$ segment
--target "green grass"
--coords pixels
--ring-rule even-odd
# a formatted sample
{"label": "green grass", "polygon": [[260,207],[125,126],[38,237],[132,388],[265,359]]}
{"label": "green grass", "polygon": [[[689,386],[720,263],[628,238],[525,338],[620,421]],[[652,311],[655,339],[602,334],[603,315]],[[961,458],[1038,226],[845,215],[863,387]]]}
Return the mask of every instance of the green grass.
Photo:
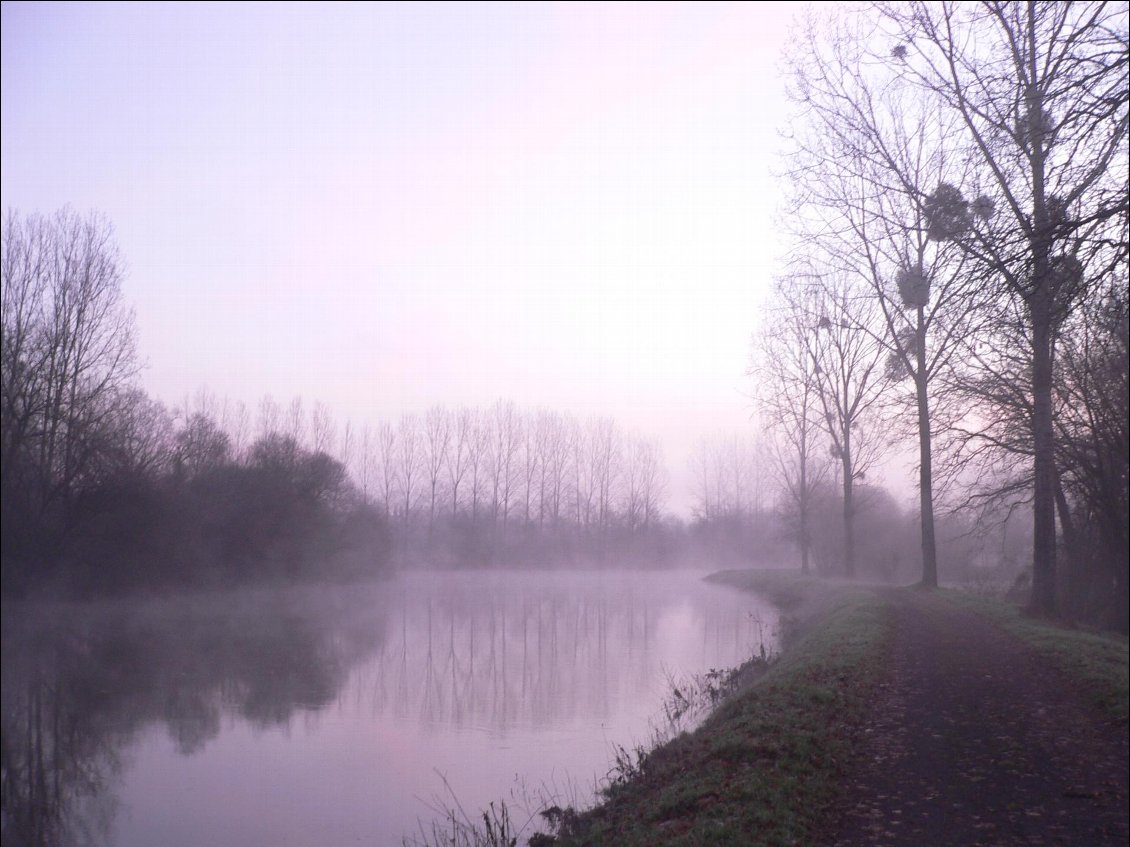
{"label": "green grass", "polygon": [[[580,816],[571,834],[560,838],[558,844],[681,845],[790,845],[811,843],[820,831],[850,757],[852,735],[865,716],[882,679],[893,626],[890,610],[873,592],[830,590],[792,576],[772,575],[776,591],[791,594],[791,608],[813,610],[797,629],[788,651],[759,680],[727,701],[697,730],[651,752],[638,761],[633,778],[612,784],[602,805]],[[727,575],[724,581],[739,582],[737,575]]]}
{"label": "green grass", "polygon": [[[765,673],[718,708],[697,731],[629,760],[629,778],[611,781],[603,804],[580,815],[554,845],[663,845],[802,845],[820,842],[842,779],[852,768],[853,744],[886,676],[894,623],[893,609],[879,594],[865,588],[801,577],[794,572],[731,571],[712,576],[713,581],[765,594],[788,616],[786,654]],[[935,596],[983,615],[1026,644],[1077,683],[1112,720],[1127,722],[1127,638],[1102,636],[1027,618],[1010,604],[971,594],[943,590]]]}
{"label": "green grass", "polygon": [[1099,709],[1113,720],[1127,726],[1130,710],[1128,675],[1130,655],[1126,636],[1098,634],[1071,628],[1023,615],[1015,605],[978,594],[950,590],[938,593],[951,602],[976,612],[987,618],[1043,656],[1062,673],[1077,683],[1084,694]]}

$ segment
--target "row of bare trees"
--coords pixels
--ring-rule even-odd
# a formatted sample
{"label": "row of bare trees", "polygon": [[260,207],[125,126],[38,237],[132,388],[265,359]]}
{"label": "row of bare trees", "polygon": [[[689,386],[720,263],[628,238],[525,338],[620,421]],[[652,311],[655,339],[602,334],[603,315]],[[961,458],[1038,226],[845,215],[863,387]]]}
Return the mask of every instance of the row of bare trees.
{"label": "row of bare trees", "polygon": [[690,547],[696,556],[717,566],[742,567],[756,566],[779,567],[789,554],[787,547],[789,532],[782,525],[773,494],[774,480],[765,442],[746,433],[729,432],[701,438],[690,457],[691,495]]}
{"label": "row of bare trees", "polygon": [[[1054,616],[1079,596],[1062,588],[1085,577],[1092,595],[1116,596],[1124,629],[1127,602],[1126,323],[1128,237],[1127,11],[1124,3],[885,3],[808,23],[790,59],[791,92],[798,108],[787,167],[792,194],[787,216],[797,246],[777,287],[776,314],[762,346],[763,413],[774,424],[786,495],[799,514],[802,560],[806,561],[807,502],[831,452],[842,487],[845,573],[854,572],[853,486],[904,430],[918,442],[922,582],[936,586],[938,566],[934,500],[937,492],[952,504],[1006,514],[1021,504],[1033,513],[1032,610]],[[1069,567],[1056,570],[1061,542]]]}
{"label": "row of bare trees", "polygon": [[582,422],[570,414],[542,409],[527,412],[511,401],[499,400],[487,408],[434,406],[421,413],[405,413],[395,419],[361,426],[338,423],[327,405],[317,401],[308,410],[300,397],[282,404],[269,395],[261,399],[254,416],[243,403],[220,398],[203,389],[183,402],[175,415],[180,461],[195,466],[218,459],[214,444],[221,437],[232,455],[239,456],[247,449],[250,438],[277,432],[316,452],[332,454],[347,467],[363,498],[378,507],[392,524],[419,531],[461,519],[505,527],[556,527],[568,525],[604,533],[614,526],[633,532],[646,530],[661,521],[667,496],[667,473],[658,442],[626,432],[611,418],[594,417]]}
{"label": "row of bare trees", "polygon": [[594,418],[582,423],[569,414],[545,410],[523,411],[510,401],[499,401],[486,409],[433,407],[422,414],[403,414],[399,419],[363,427],[342,450],[362,491],[398,523],[433,528],[440,522],[463,518],[499,526],[559,526],[567,524],[603,532],[618,524],[631,530],[646,529],[658,521],[666,494],[666,474],[657,443],[625,432],[610,418]]}
{"label": "row of bare trees", "polygon": [[[410,413],[372,425],[337,424],[326,405],[316,402],[308,411],[299,397],[284,405],[264,396],[254,417],[242,403],[219,399],[204,390],[187,399],[176,415],[177,463],[195,469],[243,455],[250,437],[276,432],[317,453],[329,453],[346,467],[361,499],[381,512],[396,537],[402,559],[455,563],[500,561],[500,551],[521,543],[522,550],[512,549],[508,558],[552,556],[550,535],[584,538],[585,551],[571,550],[582,557],[602,550],[611,536],[642,536],[660,528],[667,494],[667,474],[657,442],[626,433],[611,419],[594,417],[583,423],[569,414],[546,410],[526,411],[502,399],[487,408],[433,406],[423,413]],[[539,540],[547,543],[545,552],[535,549]]]}
{"label": "row of bare trees", "polygon": [[708,521],[730,516],[751,516],[766,511],[770,506],[770,483],[764,444],[743,434],[729,433],[700,439],[691,458],[692,481],[694,501],[693,512],[696,519]]}

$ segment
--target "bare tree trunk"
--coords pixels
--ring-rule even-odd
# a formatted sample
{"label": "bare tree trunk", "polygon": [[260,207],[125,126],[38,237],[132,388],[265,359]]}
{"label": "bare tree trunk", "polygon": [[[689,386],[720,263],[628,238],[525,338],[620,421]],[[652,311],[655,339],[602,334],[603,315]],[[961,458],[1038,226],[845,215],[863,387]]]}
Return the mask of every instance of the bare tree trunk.
{"label": "bare tree trunk", "polygon": [[841,453],[843,483],[842,487],[843,499],[844,547],[844,571],[847,578],[855,578],[855,536],[854,513],[854,478],[851,453],[851,434],[849,429],[843,433],[843,443]]}
{"label": "bare tree trunk", "polygon": [[920,459],[919,475],[922,564],[923,568],[921,585],[932,588],[938,587],[938,576],[932,483],[932,436],[929,409],[924,307],[920,305],[917,311],[917,363],[915,375]]}
{"label": "bare tree trunk", "polygon": [[1046,306],[1040,310],[1038,301],[1047,299],[1046,286],[1044,291],[1038,291],[1032,308],[1033,330],[1033,407],[1034,475],[1033,507],[1034,523],[1033,550],[1033,589],[1030,612],[1045,617],[1053,617],[1056,612],[1055,576],[1056,567],[1055,492],[1056,473],[1055,468],[1052,399],[1052,362],[1050,330]]}
{"label": "bare tree trunk", "polygon": [[807,576],[810,572],[810,539],[809,516],[810,499],[808,485],[807,457],[801,457],[799,472],[799,496],[798,500],[799,518],[799,542],[801,557],[801,573]]}
{"label": "bare tree trunk", "polygon": [[1064,488],[1062,478],[1057,469],[1055,489],[1055,501],[1067,559],[1067,565],[1061,573],[1063,585],[1061,611],[1065,618],[1073,618],[1073,609],[1077,604],[1079,599],[1077,587],[1082,581],[1079,571],[1083,565],[1083,553]]}

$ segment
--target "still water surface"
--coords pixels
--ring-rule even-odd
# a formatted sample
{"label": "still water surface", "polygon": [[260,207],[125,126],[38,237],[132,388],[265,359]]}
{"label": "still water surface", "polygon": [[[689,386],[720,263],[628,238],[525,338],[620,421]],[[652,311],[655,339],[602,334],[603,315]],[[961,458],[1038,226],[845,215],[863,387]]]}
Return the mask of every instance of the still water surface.
{"label": "still water surface", "polygon": [[512,573],[407,575],[361,587],[251,592],[174,600],[4,612],[3,684],[5,767],[4,843],[90,843],[137,847],[156,845],[398,845],[455,798],[471,815],[492,800],[505,799],[523,822],[522,803],[547,792],[564,802],[585,804],[609,769],[614,744],[645,743],[660,720],[669,679],[738,664],[776,639],[777,613],[757,597],[704,583],[698,573]]}

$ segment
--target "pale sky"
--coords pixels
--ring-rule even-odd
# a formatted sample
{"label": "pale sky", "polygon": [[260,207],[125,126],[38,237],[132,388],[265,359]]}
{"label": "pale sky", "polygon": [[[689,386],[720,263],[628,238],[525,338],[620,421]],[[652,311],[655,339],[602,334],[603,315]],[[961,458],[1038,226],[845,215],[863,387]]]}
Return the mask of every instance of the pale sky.
{"label": "pale sky", "polygon": [[783,242],[772,231],[779,192],[771,175],[787,110],[777,64],[797,3],[650,5],[429,4],[425,5],[47,4],[4,3],[2,9],[2,205],[24,211],[97,210],[110,217],[129,266],[124,295],[136,310],[146,389],[172,405],[202,387],[255,406],[262,395],[326,402],[340,421],[373,422],[440,403],[486,405],[501,397],[525,406],[613,416],[627,429],[662,439],[672,477],[672,506],[684,503],[685,465],[695,439],[721,430],[753,432],[747,370],[751,336]]}

